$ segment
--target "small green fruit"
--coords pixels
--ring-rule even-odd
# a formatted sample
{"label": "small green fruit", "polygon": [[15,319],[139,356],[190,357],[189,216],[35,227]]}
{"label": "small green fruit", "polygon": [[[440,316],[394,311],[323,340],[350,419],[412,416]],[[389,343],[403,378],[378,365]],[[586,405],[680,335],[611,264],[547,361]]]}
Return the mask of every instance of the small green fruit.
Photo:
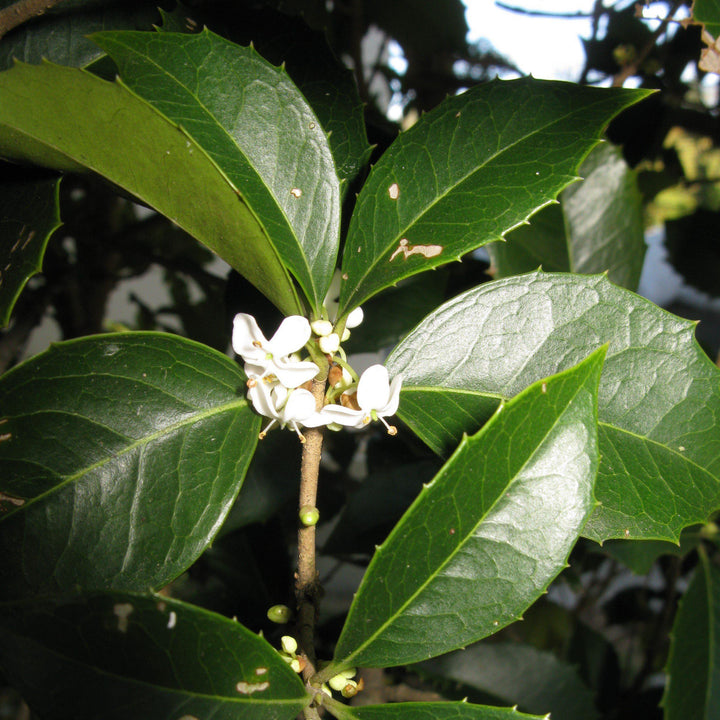
{"label": "small green fruit", "polygon": [[286,624],[292,619],[292,612],[288,606],[280,604],[271,607],[267,612],[268,619],[272,622],[280,624]]}
{"label": "small green fruit", "polygon": [[300,508],[299,515],[299,519],[304,526],[309,527],[316,525],[319,519],[319,512],[317,508],[312,506],[304,506]]}

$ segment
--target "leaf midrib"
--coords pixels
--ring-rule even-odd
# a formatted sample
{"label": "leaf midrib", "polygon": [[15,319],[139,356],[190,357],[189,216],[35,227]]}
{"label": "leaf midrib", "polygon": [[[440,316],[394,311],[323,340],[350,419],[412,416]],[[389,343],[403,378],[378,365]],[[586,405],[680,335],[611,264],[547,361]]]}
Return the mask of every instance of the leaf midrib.
{"label": "leaf midrib", "polygon": [[[255,175],[266,189],[274,201],[276,208],[280,213],[290,234],[294,240],[312,289],[314,295],[317,299],[317,290],[315,286],[312,271],[302,245],[282,206],[272,190],[262,179],[252,163],[235,141],[233,137],[220,123],[213,114],[194,92],[172,74],[147,55],[142,55],[131,47],[119,41],[114,41],[119,45],[155,67],[166,77],[171,79],[175,85],[183,89],[197,104],[210,119],[212,125],[219,129],[229,140],[232,145],[244,159],[247,165],[252,168]],[[264,235],[277,252],[275,245],[266,228],[249,203],[244,202],[263,231]],[[228,183],[240,197],[244,197],[241,191],[210,155],[206,153],[216,166]],[[144,99],[124,83],[139,99]],[[186,129],[186,135],[191,135]],[[164,113],[159,113],[164,117]]]}
{"label": "leaf midrib", "polygon": [[[676,457],[680,458],[703,473],[713,477],[713,473],[685,453],[650,437],[598,418],[598,426],[623,433],[642,442],[648,443],[671,453]],[[512,399],[499,394],[479,392],[465,389],[447,388],[439,386],[405,386],[402,391],[418,391],[443,393],[447,391],[462,393],[495,399],[506,402]],[[603,407],[599,405],[598,414],[600,415]],[[720,477],[716,479],[720,482]]]}
{"label": "leaf midrib", "polygon": [[[415,215],[395,236],[392,241],[388,243],[376,259],[367,269],[355,285],[344,307],[349,307],[350,301],[364,282],[367,277],[380,263],[389,250],[393,247],[397,239],[401,237],[437,204],[458,186],[485,167],[489,163],[517,145],[546,130],[556,124],[581,112],[606,102],[603,98],[594,103],[562,116],[544,125],[521,137],[514,142],[504,147],[486,159],[481,165],[475,166],[473,170],[467,173],[441,193],[428,205],[420,212]],[[598,137],[589,149],[588,153],[601,141]],[[513,228],[509,228],[506,232]]]}
{"label": "leaf midrib", "polygon": [[273,700],[248,697],[247,699],[218,695],[212,695],[183,689],[163,686],[127,676],[122,675],[100,668],[85,661],[74,658],[47,646],[29,637],[12,633],[26,642],[30,642],[40,646],[44,652],[49,654],[58,659],[72,662],[80,665],[90,672],[105,676],[112,679],[116,679],[125,684],[133,684],[150,688],[164,692],[176,693],[194,698],[205,699],[227,703],[236,703],[243,705],[250,703],[256,703],[262,705],[289,704],[297,704],[305,699],[301,696],[295,699],[279,699]]}
{"label": "leaf midrib", "polygon": [[[162,436],[173,432],[185,426],[194,424],[204,419],[246,406],[247,402],[244,397],[236,400],[195,413],[179,421],[131,442],[121,450],[110,455],[67,476],[60,482],[44,492],[24,502],[21,506],[12,508],[0,518],[0,523],[17,513],[27,510],[31,506],[58,491],[89,473],[125,455],[139,447],[145,445]],[[94,424],[103,427],[117,435],[115,431],[91,420]]]}
{"label": "leaf midrib", "polygon": [[[428,578],[408,598],[388,620],[384,623],[363,643],[350,655],[342,663],[350,662],[377,637],[383,633],[425,589],[464,547],[480,525],[491,513],[493,509],[500,500],[505,497],[515,483],[518,477],[536,455],[538,448],[542,447],[551,433],[556,427],[565,414],[577,395],[585,389],[584,384],[577,387],[572,395],[565,403],[563,410],[549,427],[547,431],[512,477],[508,481],[503,489],[467,535],[462,543],[458,543],[456,547]],[[378,549],[378,553],[382,551],[390,538]],[[398,524],[392,534],[399,532],[400,524]],[[430,483],[435,484],[435,478]],[[420,496],[416,502],[420,501]]]}

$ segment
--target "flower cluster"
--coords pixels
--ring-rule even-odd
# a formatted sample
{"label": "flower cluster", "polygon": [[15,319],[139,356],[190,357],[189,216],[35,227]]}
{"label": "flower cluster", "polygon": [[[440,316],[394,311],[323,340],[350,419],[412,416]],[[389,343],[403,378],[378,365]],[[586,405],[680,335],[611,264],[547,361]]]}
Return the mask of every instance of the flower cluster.
{"label": "flower cluster", "polygon": [[[348,315],[342,339],[334,330],[333,324],[328,320],[318,320],[312,323],[302,316],[287,316],[269,341],[264,335],[253,316],[242,313],[235,315],[232,340],[233,350],[243,358],[245,372],[248,377],[248,397],[256,411],[271,419],[259,435],[262,440],[270,428],[277,424],[290,427],[304,441],[300,427],[312,428],[321,426],[362,428],[374,420],[382,422],[390,434],[396,434],[396,428],[388,424],[383,418],[396,414],[402,377],[397,375],[391,383],[385,366],[373,365],[359,377],[347,364],[340,343],[348,337],[349,328],[356,327],[362,320],[362,312],[359,308]],[[330,367],[328,388],[323,407],[318,409],[313,395],[309,390],[312,380],[321,370],[316,363],[299,355],[300,351],[312,340],[327,359]]]}

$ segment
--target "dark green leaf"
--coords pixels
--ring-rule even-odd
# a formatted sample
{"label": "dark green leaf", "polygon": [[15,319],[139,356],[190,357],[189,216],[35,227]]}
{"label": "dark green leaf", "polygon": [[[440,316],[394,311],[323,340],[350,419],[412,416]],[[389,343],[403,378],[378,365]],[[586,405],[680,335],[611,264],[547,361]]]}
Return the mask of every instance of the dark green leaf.
{"label": "dark green leaf", "polygon": [[447,456],[465,432],[474,432],[503,398],[512,397],[533,381],[571,366],[604,343],[610,343],[600,388],[599,405],[601,462],[596,493],[602,505],[595,511],[583,534],[598,541],[611,538],[638,538],[677,541],[683,527],[705,521],[720,503],[720,374],[693,338],[694,323],[677,318],[634,294],[613,286],[606,278],[534,273],[482,285],[453,299],[427,318],[399,345],[386,362],[391,375],[403,373],[404,382],[398,415],[435,451]]}
{"label": "dark green leaf", "polygon": [[663,699],[666,720],[710,720],[720,716],[720,676],[717,671],[720,666],[720,646],[717,639],[720,634],[720,570],[701,550],[695,574],[681,602],[672,631],[670,653],[666,669],[668,681]]}
{"label": "dark green leaf", "polygon": [[444,703],[431,702],[427,703],[398,703],[350,708],[334,702],[330,708],[330,712],[340,720],[547,720],[547,717],[526,715],[513,708],[504,708],[474,705],[463,702],[448,702]]}
{"label": "dark green leaf", "polygon": [[638,190],[635,173],[629,169],[620,152],[604,142],[593,150],[580,167],[579,173],[585,180],[567,187],[560,195],[560,206],[554,205],[543,209],[532,218],[529,225],[520,227],[508,234],[506,243],[494,243],[487,247],[498,278],[529,272],[541,266],[546,271],[563,271],[587,274],[606,272],[611,282],[635,291],[639,282],[645,251],[642,199]]}
{"label": "dark green leaf", "polygon": [[292,720],[310,700],[300,679],[265,640],[232,620],[163,596],[145,596],[112,593],[0,606],[0,666],[36,712],[48,720],[174,720],[211,717],[215,720]]}
{"label": "dark green leaf", "polygon": [[463,692],[474,690],[497,698],[500,702],[514,705],[528,712],[543,714],[550,713],[553,720],[590,720],[599,716],[593,700],[593,693],[581,680],[574,668],[556,658],[552,653],[540,651],[530,646],[513,643],[486,642],[424,663],[422,669],[434,675],[463,685]]}
{"label": "dark green leaf", "polygon": [[716,0],[694,0],[692,7],[693,15],[693,20],[704,25],[704,27],[713,39],[720,37],[720,3]]}
{"label": "dark green leaf", "polygon": [[519,80],[484,84],[446,101],[418,121],[409,131],[402,133],[374,167],[360,195],[350,223],[342,268],[348,278],[342,289],[341,306],[345,311],[403,278],[460,258],[464,253],[500,238],[550,201],[573,180],[578,165],[596,143],[605,124],[624,107],[646,96],[648,92],[597,88],[525,78]]}
{"label": "dark green leaf", "polygon": [[245,378],[237,364],[218,352],[178,337],[151,332],[97,336],[59,344],[8,372],[0,380],[0,500],[3,513],[0,517],[0,595],[13,599],[37,593],[80,588],[138,590],[161,587],[190,566],[214,537],[237,494],[256,445],[259,420],[245,401]]}
{"label": "dark green leaf", "polygon": [[20,177],[13,179],[11,172],[4,172],[0,184],[0,327],[7,325],[16,301],[29,278],[41,270],[44,252],[51,235],[60,225],[58,198],[60,178],[33,179]]}
{"label": "dark green leaf", "polygon": [[287,315],[303,309],[291,280],[267,237],[266,231],[204,149],[179,128],[120,83],[108,83],[85,71],[46,64],[39,66],[18,64],[12,70],[0,73],[0,155],[63,170],[92,170],[152,206],[213,250],[261,290]]}
{"label": "dark green leaf", "polygon": [[[15,60],[36,64],[44,60],[68,66],[85,67],[102,57],[105,53],[87,37],[90,33],[112,29],[149,29],[159,15],[154,5],[136,1],[124,2],[122,7],[88,8],[48,14],[33,22],[23,24],[4,36],[0,45],[0,68],[9,70]],[[68,4],[67,0],[56,7],[62,11]]]}
{"label": "dark green leaf", "polygon": [[320,310],[334,271],[339,241],[340,193],[334,163],[325,133],[318,119],[285,71],[266,62],[252,47],[240,47],[206,30],[199,34],[123,32],[98,33],[92,37],[117,62],[123,82],[172,121],[181,126],[209,155],[262,225],[268,241],[299,282],[314,310]]}
{"label": "dark green leaf", "polygon": [[353,603],[335,651],[335,661],[321,674],[329,677],[347,666],[393,666],[430,658],[485,637],[516,620],[543,593],[552,579],[566,566],[567,557],[595,504],[592,492],[597,467],[596,394],[604,353],[604,348],[573,369],[535,384],[503,406],[477,435],[463,439],[455,453],[421,493],[374,556]]}
{"label": "dark green leaf", "polygon": [[679,544],[665,541],[649,541],[607,540],[598,550],[622,563],[637,575],[647,575],[658,558],[665,556],[683,557],[689,554],[701,541],[701,526],[693,526],[682,531]]}

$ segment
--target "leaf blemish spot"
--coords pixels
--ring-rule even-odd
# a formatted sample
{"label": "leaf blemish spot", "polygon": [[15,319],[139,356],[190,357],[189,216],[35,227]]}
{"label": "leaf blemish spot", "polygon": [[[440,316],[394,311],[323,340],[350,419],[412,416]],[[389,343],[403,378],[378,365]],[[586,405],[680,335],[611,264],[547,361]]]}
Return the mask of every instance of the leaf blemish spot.
{"label": "leaf blemish spot", "polygon": [[402,238],[399,242],[398,246],[389,259],[391,263],[399,254],[403,254],[405,260],[412,255],[421,255],[427,258],[433,257],[442,254],[443,246],[435,245],[410,245],[406,238]]}
{"label": "leaf blemish spot", "polygon": [[118,603],[113,606],[113,613],[118,619],[118,623],[117,628],[119,632],[126,633],[128,626],[128,618],[134,609],[133,605],[129,603]]}
{"label": "leaf blemish spot", "polygon": [[11,439],[12,435],[11,433],[3,433],[5,434],[0,434],[0,442],[2,442],[7,441]]}
{"label": "leaf blemish spot", "polygon": [[268,668],[264,667],[259,667],[255,669],[255,674],[259,676],[262,675],[266,674],[268,672]]}
{"label": "leaf blemish spot", "polygon": [[397,181],[388,188],[388,192],[390,199],[394,200],[398,200],[400,190]]}
{"label": "leaf blemish spot", "polygon": [[171,611],[169,615],[167,626],[167,629],[172,629],[176,626],[177,620],[177,616],[175,612]]}
{"label": "leaf blemish spot", "polygon": [[18,507],[19,507],[25,504],[25,500],[24,499],[8,495],[0,490],[0,503],[7,502]]}
{"label": "leaf blemish spot", "polygon": [[266,690],[269,686],[269,682],[265,681],[260,683],[247,683],[241,681],[236,684],[236,688],[239,693],[248,695],[253,693],[262,691]]}
{"label": "leaf blemish spot", "polygon": [[298,199],[302,196],[302,190],[298,188],[292,188],[290,192],[292,196]]}
{"label": "leaf blemish spot", "polygon": [[543,394],[547,392],[547,383],[545,382],[543,382],[541,386],[541,390]]}

